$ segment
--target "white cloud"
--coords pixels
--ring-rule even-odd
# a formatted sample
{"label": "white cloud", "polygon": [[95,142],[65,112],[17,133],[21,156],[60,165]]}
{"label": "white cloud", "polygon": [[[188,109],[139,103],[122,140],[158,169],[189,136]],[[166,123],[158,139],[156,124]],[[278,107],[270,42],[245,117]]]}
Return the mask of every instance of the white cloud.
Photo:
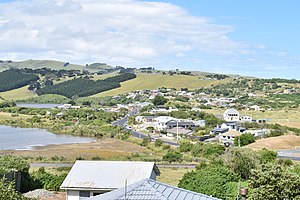
{"label": "white cloud", "polygon": [[[76,63],[106,62],[113,65],[136,66],[152,66],[162,68],[174,67],[189,70],[211,71],[225,73],[240,73],[246,75],[268,76],[278,74],[288,77],[289,69],[296,69],[300,63],[299,57],[291,56],[284,52],[272,51],[262,44],[253,44],[243,41],[235,41],[228,35],[235,30],[231,26],[214,24],[210,18],[192,15],[182,8],[169,3],[153,2],[144,2],[136,0],[25,0],[8,3],[0,3],[0,59],[22,60],[27,59],[54,59]],[[284,70],[282,74],[279,70]]]}
{"label": "white cloud", "polygon": [[155,60],[163,59],[167,56],[181,57],[191,51],[200,51],[225,55],[245,52],[245,44],[231,40],[227,34],[233,31],[232,27],[213,24],[207,17],[194,17],[181,8],[172,4],[155,2],[143,2],[132,0],[103,0],[99,1],[89,0],[32,0],[30,1],[16,1],[12,3],[0,4],[0,28],[1,58],[13,55],[15,59],[43,58],[48,56],[48,59],[60,59],[83,63],[87,62],[100,61],[127,65],[149,63]]}

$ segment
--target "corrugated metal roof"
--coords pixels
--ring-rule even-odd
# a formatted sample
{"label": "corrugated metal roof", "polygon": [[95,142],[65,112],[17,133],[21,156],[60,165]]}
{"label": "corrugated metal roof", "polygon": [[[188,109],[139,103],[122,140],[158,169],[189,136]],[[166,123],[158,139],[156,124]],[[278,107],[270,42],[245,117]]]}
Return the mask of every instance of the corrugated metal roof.
{"label": "corrugated metal roof", "polygon": [[126,190],[126,197],[125,194],[125,189],[124,187],[104,194],[89,198],[87,200],[125,200],[123,199],[130,200],[186,200],[220,200],[220,199],[212,197],[202,194],[183,189],[172,186],[156,181],[150,179],[146,179],[141,181],[134,184],[128,186]]}
{"label": "corrugated metal roof", "polygon": [[160,173],[158,169],[154,162],[141,162],[119,161],[76,161],[69,173],[65,179],[61,186],[62,189],[69,189],[73,188],[84,189],[114,189],[124,187],[126,179],[128,184],[132,184],[137,182],[146,178],[151,178],[151,174],[153,170],[158,176]]}

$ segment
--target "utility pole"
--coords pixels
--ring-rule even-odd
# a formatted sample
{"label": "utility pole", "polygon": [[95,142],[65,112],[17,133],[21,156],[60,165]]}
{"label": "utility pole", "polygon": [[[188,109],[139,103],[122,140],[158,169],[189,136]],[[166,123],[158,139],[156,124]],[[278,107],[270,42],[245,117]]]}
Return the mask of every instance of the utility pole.
{"label": "utility pole", "polygon": [[176,139],[177,143],[178,145],[179,135],[178,124],[178,120],[176,120],[177,122],[177,141]]}

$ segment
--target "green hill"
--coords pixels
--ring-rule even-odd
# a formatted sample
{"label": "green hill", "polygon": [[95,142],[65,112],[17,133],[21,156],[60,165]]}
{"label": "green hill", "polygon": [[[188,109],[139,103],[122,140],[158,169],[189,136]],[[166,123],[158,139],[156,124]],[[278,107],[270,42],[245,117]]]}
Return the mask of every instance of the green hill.
{"label": "green hill", "polygon": [[121,83],[121,87],[94,95],[92,97],[114,96],[116,95],[138,90],[153,89],[157,89],[163,87],[180,89],[183,88],[196,89],[202,87],[209,87],[221,83],[228,83],[233,79],[229,78],[222,80],[203,80],[202,76],[175,75],[149,74],[145,74],[139,73],[135,79],[131,80]]}
{"label": "green hill", "polygon": [[68,70],[81,70],[85,69],[91,71],[97,71],[105,69],[111,69],[112,67],[104,63],[97,63],[90,65],[86,67],[82,65],[73,64],[66,62],[57,61],[51,60],[25,60],[27,61],[13,62],[15,61],[9,62],[0,62],[0,71],[2,71],[6,70],[10,68],[34,68],[32,69],[47,67],[45,68],[49,68],[57,70],[63,69]]}

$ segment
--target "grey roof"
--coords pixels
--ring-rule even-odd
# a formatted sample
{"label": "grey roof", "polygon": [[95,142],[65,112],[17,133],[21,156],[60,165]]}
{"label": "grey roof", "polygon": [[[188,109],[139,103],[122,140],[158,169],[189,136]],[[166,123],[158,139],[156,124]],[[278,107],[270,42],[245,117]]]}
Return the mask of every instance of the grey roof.
{"label": "grey roof", "polygon": [[239,112],[237,110],[233,108],[230,108],[228,109],[223,113],[228,114],[230,113],[231,114],[239,114]]}
{"label": "grey roof", "polygon": [[[191,130],[180,127],[178,127],[178,134],[188,134],[193,132]],[[177,134],[177,127],[173,127],[175,128],[165,130],[169,133],[176,134]]]}
{"label": "grey roof", "polygon": [[69,173],[65,179],[61,186],[62,189],[92,189],[97,190],[114,189],[123,187],[126,179],[129,185],[137,182],[146,178],[152,178],[153,170],[156,175],[159,175],[160,173],[157,167],[154,162],[141,162],[119,161],[76,161]]}
{"label": "grey roof", "polygon": [[[194,122],[190,121],[178,121],[178,126],[193,126],[196,124]],[[174,127],[174,125],[177,126],[177,121],[175,120],[171,120],[169,121],[165,124],[169,126],[173,125]]]}
{"label": "grey roof", "polygon": [[126,188],[126,197],[125,194],[125,187],[100,195],[93,197],[87,199],[89,200],[125,200],[123,199],[130,200],[219,200],[219,199],[202,194],[179,188],[163,183],[149,179],[146,179],[141,181],[134,184],[130,185]]}

